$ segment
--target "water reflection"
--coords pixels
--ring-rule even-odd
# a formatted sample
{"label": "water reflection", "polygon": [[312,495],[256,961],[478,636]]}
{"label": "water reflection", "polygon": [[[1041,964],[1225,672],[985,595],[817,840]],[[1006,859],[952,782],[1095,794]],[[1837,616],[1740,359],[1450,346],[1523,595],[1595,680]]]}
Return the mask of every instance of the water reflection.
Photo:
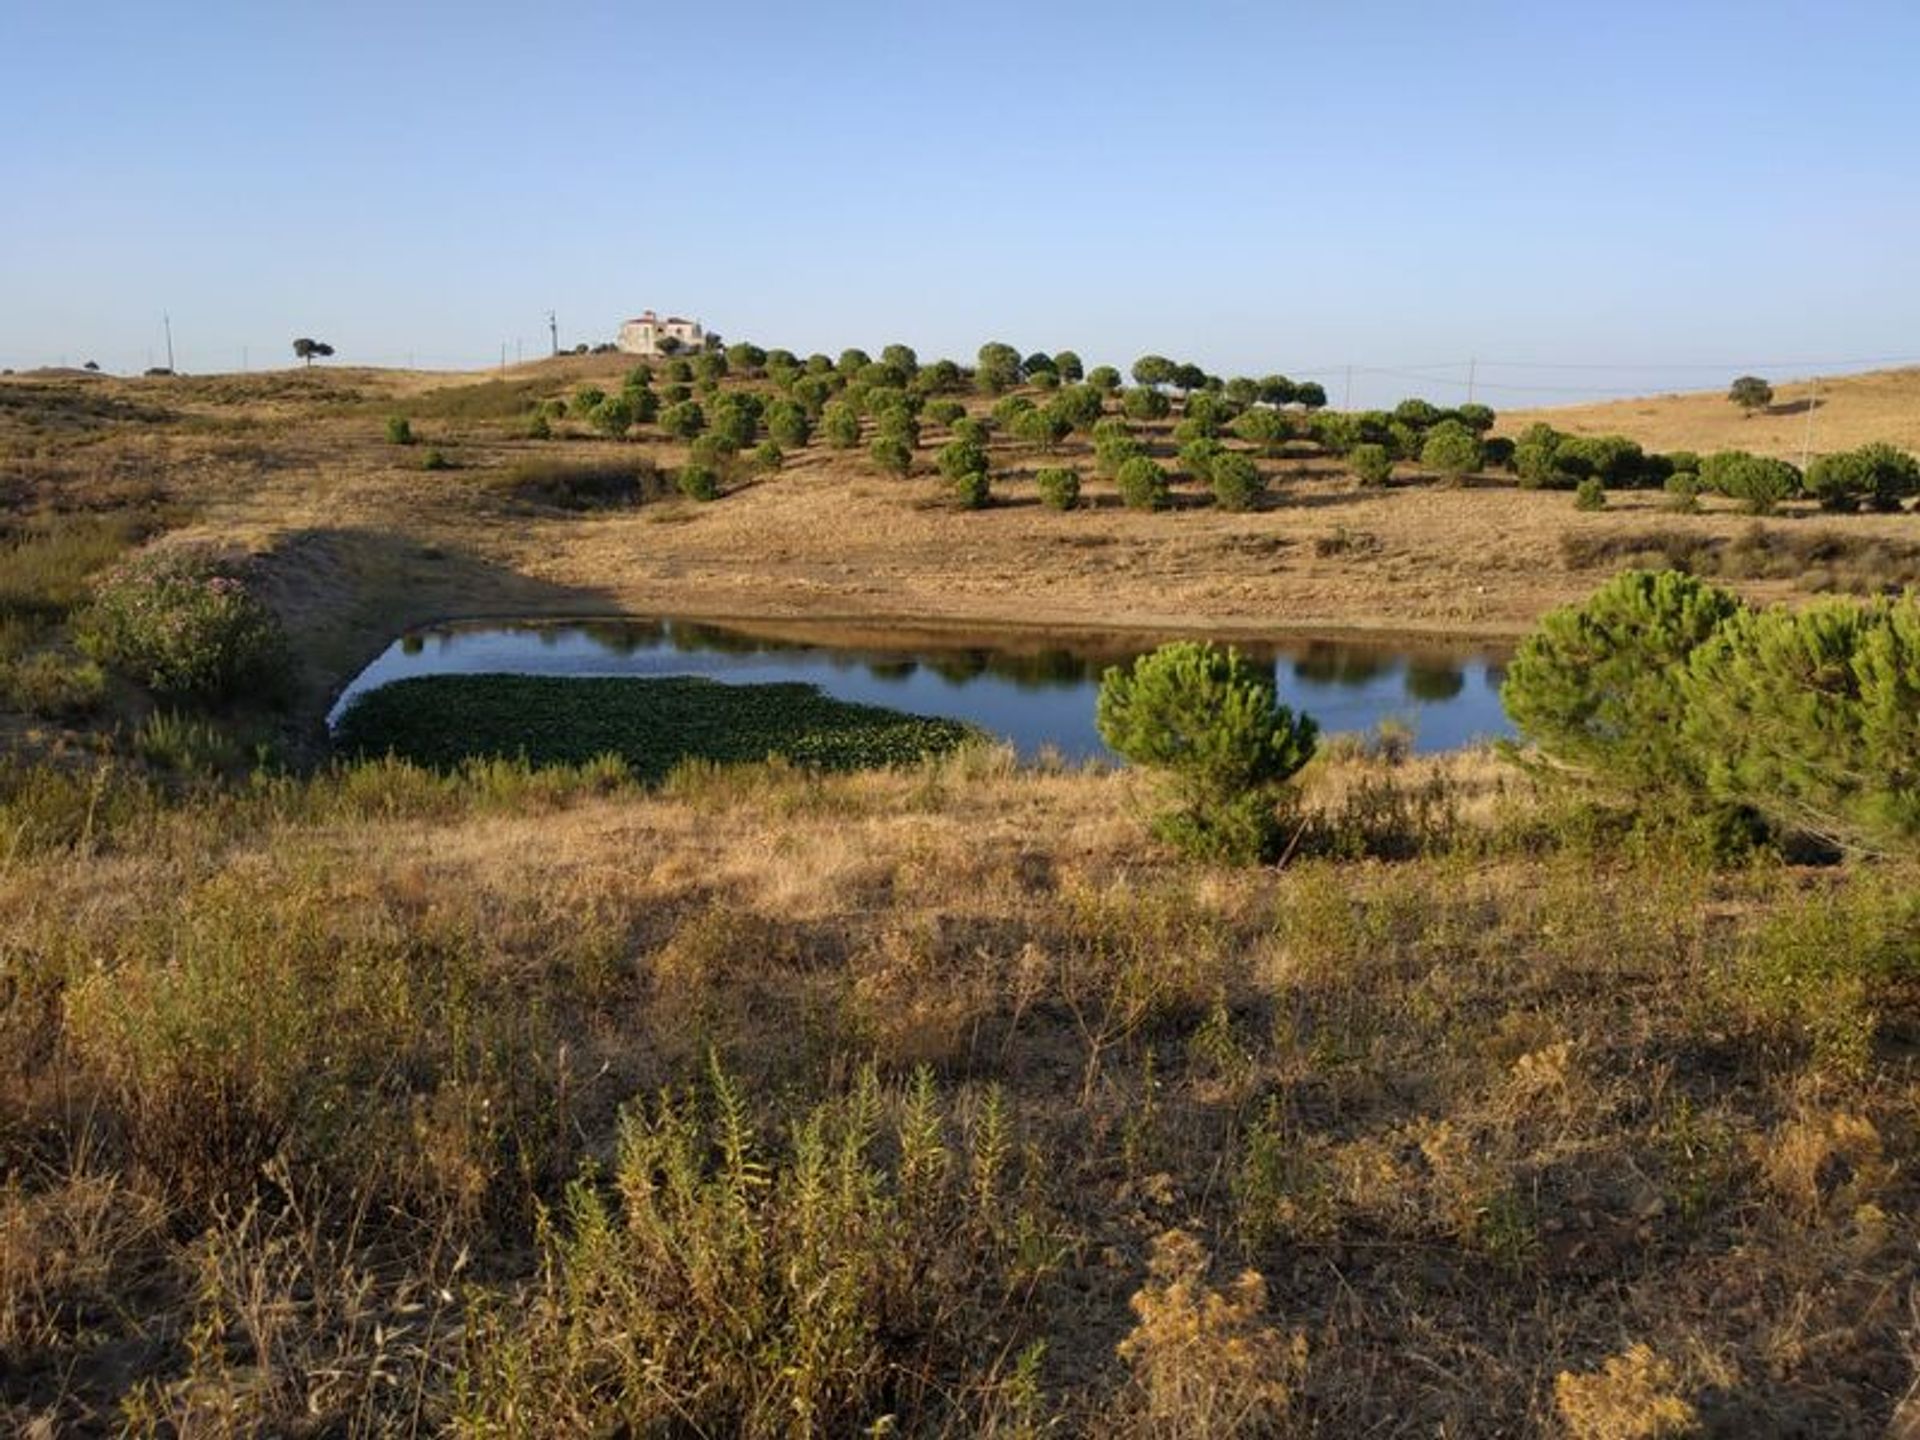
{"label": "water reflection", "polygon": [[[658,619],[444,626],[402,637],[341,695],[332,719],[359,693],[397,679],[433,673],[523,673],[557,675],[698,675],[744,683],[796,680],[817,685],[839,698],[966,720],[1008,739],[1029,757],[1047,746],[1073,760],[1107,756],[1093,724],[1095,694],[1104,670],[1146,652],[1155,643],[1133,635],[1029,635],[1016,631],[990,637],[871,624],[855,630],[793,625],[759,627]],[[1235,642],[1244,655],[1270,668],[1285,702],[1314,716],[1326,732],[1372,729],[1389,717],[1411,727],[1419,750],[1450,749],[1480,737],[1511,733],[1498,702],[1500,660],[1479,650],[1408,649],[1381,644],[1320,640]]]}

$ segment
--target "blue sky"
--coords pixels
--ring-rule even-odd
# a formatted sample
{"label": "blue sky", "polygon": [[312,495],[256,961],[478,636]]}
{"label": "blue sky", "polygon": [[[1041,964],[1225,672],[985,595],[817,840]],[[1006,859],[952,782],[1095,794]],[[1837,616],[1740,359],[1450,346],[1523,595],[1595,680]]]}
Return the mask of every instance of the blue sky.
{"label": "blue sky", "polygon": [[969,356],[985,338],[1122,363],[1149,349],[1225,372],[1318,372],[1338,399],[1351,363],[1356,403],[1419,393],[1459,400],[1467,357],[1479,357],[1479,397],[1506,406],[1587,392],[1725,384],[1730,366],[1786,374],[1920,352],[1920,5],[1901,3],[1477,3],[1061,4],[414,5],[0,1],[1,365],[95,359],[121,370],[162,358],[161,313],[171,313],[180,366],[199,371],[289,363],[293,335],[328,339],[344,361],[470,366],[542,351],[550,306],[568,343],[609,338],[621,317],[649,306],[698,316],[726,335],[805,350],[906,341],[926,355]]}

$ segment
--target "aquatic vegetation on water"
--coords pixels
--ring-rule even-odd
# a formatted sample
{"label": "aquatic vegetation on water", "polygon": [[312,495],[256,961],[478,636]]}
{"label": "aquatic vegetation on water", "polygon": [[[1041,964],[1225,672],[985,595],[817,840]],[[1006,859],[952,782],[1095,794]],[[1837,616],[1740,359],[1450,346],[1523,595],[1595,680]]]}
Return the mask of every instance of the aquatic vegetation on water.
{"label": "aquatic vegetation on water", "polygon": [[749,763],[777,755],[798,764],[837,771],[910,762],[953,749],[981,732],[961,723],[833,700],[811,685],[793,683],[735,686],[699,678],[560,678],[508,675],[413,677],[362,695],[341,717],[335,741],[346,753],[387,754],[434,766],[451,766],[475,756],[524,757],[535,764],[580,764],[609,753],[623,757],[641,779],[660,779],[683,759]]}

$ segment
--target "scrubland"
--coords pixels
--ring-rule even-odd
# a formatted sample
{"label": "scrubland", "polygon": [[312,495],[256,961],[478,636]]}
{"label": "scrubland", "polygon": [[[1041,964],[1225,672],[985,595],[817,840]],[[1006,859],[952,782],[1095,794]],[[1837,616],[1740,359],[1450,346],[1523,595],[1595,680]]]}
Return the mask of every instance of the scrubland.
{"label": "scrubland", "polygon": [[[1297,778],[1279,865],[1233,868],[1184,857],[1150,839],[1156,779],[1135,771],[1020,764],[987,744],[846,775],[777,764],[411,764],[329,759],[317,716],[351,671],[408,624],[448,615],[655,612],[1264,630],[1311,625],[1513,633],[1628,564],[1677,561],[1762,599],[1895,585],[1915,557],[1912,514],[1672,513],[1656,493],[1622,492],[1600,514],[1496,481],[1440,487],[1407,468],[1372,489],[1310,453],[1272,456],[1270,495],[1252,513],[1212,509],[1176,481],[1172,510],[1132,512],[1091,472],[1080,511],[1043,509],[1029,471],[1061,460],[994,438],[994,505],[961,512],[925,476],[881,477],[856,453],[808,451],[704,504],[654,483],[686,457],[671,441],[524,436],[527,406],[596,372],[590,359],[496,381],[372,374],[0,382],[7,531],[0,567],[7,762],[0,770],[0,1429],[26,1434],[913,1435],[1879,1435],[1914,1418],[1917,879],[1913,858],[1722,849],[1554,782],[1533,758],[1483,750],[1412,761],[1392,736],[1330,739]],[[122,558],[153,536],[234,547],[293,648],[284,690],[196,708],[161,700],[80,645],[83,611]],[[383,421],[402,402],[420,446],[388,444]],[[209,606],[242,582],[208,572]]]}

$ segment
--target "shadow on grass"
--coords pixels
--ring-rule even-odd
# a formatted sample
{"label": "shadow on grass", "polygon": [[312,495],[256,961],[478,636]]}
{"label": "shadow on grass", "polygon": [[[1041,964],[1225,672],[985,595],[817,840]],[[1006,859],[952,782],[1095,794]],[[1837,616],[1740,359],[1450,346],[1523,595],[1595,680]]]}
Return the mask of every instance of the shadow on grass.
{"label": "shadow on grass", "polygon": [[615,613],[619,607],[603,589],[559,584],[527,575],[457,546],[404,533],[356,528],[310,528],[283,534],[263,561],[265,595],[287,627],[294,651],[293,729],[304,745],[324,744],[322,721],[334,695],[404,631],[444,620],[549,616],[582,617]]}

